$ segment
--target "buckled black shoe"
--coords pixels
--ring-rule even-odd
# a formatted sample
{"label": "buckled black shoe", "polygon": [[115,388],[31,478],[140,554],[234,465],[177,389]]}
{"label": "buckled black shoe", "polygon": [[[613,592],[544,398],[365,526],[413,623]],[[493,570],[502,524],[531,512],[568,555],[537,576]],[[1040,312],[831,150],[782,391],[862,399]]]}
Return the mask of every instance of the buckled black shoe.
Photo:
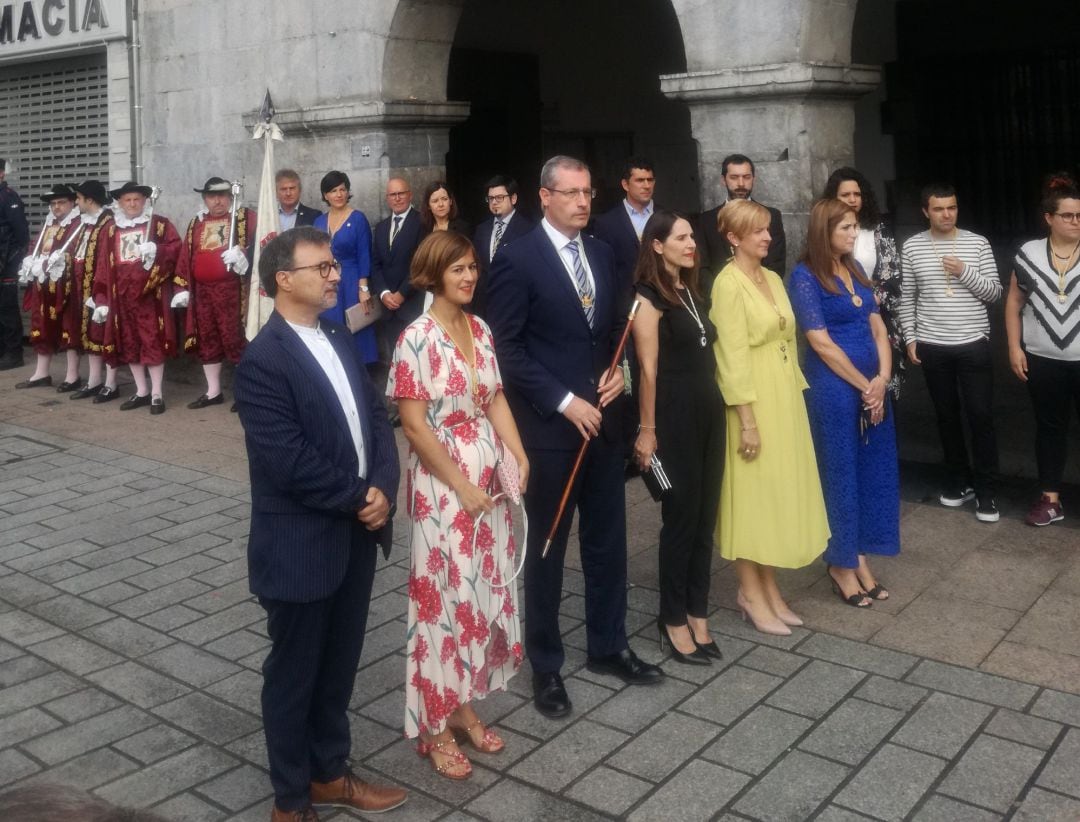
{"label": "buckled black shoe", "polygon": [[613,675],[618,677],[628,684],[646,685],[657,684],[662,680],[664,675],[662,669],[658,666],[647,663],[638,658],[634,652],[628,648],[618,653],[600,657],[587,657],[586,668],[595,673]]}
{"label": "buckled black shoe", "polygon": [[15,385],[15,389],[25,389],[41,387],[52,387],[52,377],[48,375],[40,378],[26,380],[19,382]]}
{"label": "buckled black shoe", "polygon": [[159,415],[165,413],[166,407],[162,397],[155,397],[151,400],[150,409],[150,414],[155,415]]}
{"label": "buckled black shoe", "polygon": [[71,400],[80,400],[98,396],[104,384],[99,383],[98,385],[92,386],[87,385],[73,392],[69,398]]}
{"label": "buckled black shoe", "polygon": [[533,673],[533,682],[534,704],[540,713],[551,718],[559,718],[569,714],[572,707],[560,674],[556,672],[540,674]]}
{"label": "buckled black shoe", "polygon": [[95,396],[92,402],[96,404],[109,402],[117,398],[118,394],[117,388],[103,385]]}
{"label": "buckled black shoe", "polygon": [[56,389],[57,393],[70,393],[79,390],[82,386],[81,380],[77,379],[71,382],[64,381],[59,384]]}
{"label": "buckled black shoe", "polygon": [[223,394],[220,393],[213,397],[208,397],[205,393],[195,400],[187,404],[188,409],[196,410],[215,405],[219,405],[223,403]]}
{"label": "buckled black shoe", "polygon": [[148,394],[143,396],[134,395],[120,405],[120,410],[123,411],[132,410],[150,405],[151,401],[151,396]]}

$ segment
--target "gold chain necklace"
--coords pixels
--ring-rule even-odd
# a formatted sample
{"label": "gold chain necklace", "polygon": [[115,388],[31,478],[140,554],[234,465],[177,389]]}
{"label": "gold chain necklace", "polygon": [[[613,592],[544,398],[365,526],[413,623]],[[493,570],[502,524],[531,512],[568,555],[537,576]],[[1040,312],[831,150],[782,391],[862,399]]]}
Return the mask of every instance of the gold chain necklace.
{"label": "gold chain necklace", "polygon": [[[1080,241],[1075,245],[1071,253],[1066,257],[1059,255],[1054,247],[1052,239],[1048,238],[1048,242],[1051,250],[1051,264],[1058,277],[1058,299],[1059,303],[1064,304],[1067,298],[1065,292],[1066,276],[1072,265],[1074,259],[1080,246]],[[1058,260],[1064,260],[1063,266],[1059,269]]]}
{"label": "gold chain necklace", "polygon": [[754,283],[758,290],[771,304],[778,318],[778,326],[780,330],[786,330],[787,320],[782,313],[772,296],[771,288],[767,297],[760,287],[767,284],[763,274],[760,279],[756,279],[750,274],[742,269],[738,264],[733,262],[733,265],[752,282]]}
{"label": "gold chain necklace", "polygon": [[[945,290],[946,296],[950,297],[954,296],[954,291],[952,287],[952,275],[945,269],[944,265],[943,256],[938,253],[938,249],[931,229],[927,231],[935,254],[941,263],[943,271],[945,275]],[[950,256],[956,257],[956,247],[958,234],[958,230],[954,226],[952,237],[952,243]]]}
{"label": "gold chain necklace", "polygon": [[479,405],[479,379],[475,364],[476,355],[475,348],[475,343],[472,333],[471,324],[466,315],[466,322],[468,327],[467,334],[469,342],[469,349],[468,354],[430,308],[427,313],[450,341],[460,354],[466,365],[468,371],[471,391],[475,400]]}

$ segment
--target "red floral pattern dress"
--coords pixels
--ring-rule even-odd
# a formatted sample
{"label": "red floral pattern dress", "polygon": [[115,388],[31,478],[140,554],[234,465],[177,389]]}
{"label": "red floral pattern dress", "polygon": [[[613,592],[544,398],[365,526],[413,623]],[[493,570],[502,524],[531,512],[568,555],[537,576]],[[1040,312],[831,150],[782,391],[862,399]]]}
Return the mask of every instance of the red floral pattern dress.
{"label": "red floral pattern dress", "polygon": [[[411,448],[406,490],[411,529],[411,570],[409,582],[405,724],[405,737],[440,733],[456,707],[504,688],[523,660],[516,584],[497,588],[514,572],[516,552],[509,501],[500,501],[492,515],[482,520],[473,543],[474,523],[452,489],[429,472]],[[474,344],[477,385],[473,386],[465,356],[426,313],[401,332],[386,392],[392,398],[420,399],[428,402],[427,422],[462,472],[478,487],[488,490],[502,445],[485,413],[502,386],[491,333],[484,321],[470,316]]]}

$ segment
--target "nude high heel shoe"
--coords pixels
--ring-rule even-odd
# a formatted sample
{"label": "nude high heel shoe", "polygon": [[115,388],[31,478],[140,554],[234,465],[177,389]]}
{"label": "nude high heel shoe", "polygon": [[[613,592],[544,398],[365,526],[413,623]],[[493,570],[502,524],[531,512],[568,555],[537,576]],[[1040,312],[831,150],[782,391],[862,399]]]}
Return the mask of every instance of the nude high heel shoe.
{"label": "nude high heel shoe", "polygon": [[744,622],[749,621],[758,632],[769,635],[784,636],[790,636],[792,632],[788,626],[781,620],[775,617],[767,621],[760,621],[750,612],[748,604],[743,598],[740,593],[737,597],[737,604],[740,610],[742,618]]}

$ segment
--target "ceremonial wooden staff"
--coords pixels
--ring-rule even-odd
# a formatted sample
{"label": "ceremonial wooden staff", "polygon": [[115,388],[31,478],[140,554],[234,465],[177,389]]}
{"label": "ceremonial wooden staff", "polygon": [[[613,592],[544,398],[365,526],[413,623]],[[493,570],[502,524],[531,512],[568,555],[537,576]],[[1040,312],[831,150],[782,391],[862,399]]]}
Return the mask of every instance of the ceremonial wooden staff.
{"label": "ceremonial wooden staff", "polygon": [[[542,553],[542,558],[546,557],[550,548],[565,512],[571,491],[582,464],[587,449],[592,438],[585,438],[581,445],[569,476],[567,480],[555,515],[546,538]],[[624,330],[608,370],[604,372],[604,378],[601,382],[606,381],[607,377],[615,371],[622,356],[639,304],[639,300],[635,299],[630,309]],[[595,407],[603,413],[599,398]]]}
{"label": "ceremonial wooden staff", "polygon": [[[227,248],[231,249],[234,244],[236,229],[237,214],[240,192],[242,187],[240,182],[235,181],[231,183],[231,196],[230,217],[228,241]],[[229,272],[234,272],[234,265],[228,264],[225,269]]]}

